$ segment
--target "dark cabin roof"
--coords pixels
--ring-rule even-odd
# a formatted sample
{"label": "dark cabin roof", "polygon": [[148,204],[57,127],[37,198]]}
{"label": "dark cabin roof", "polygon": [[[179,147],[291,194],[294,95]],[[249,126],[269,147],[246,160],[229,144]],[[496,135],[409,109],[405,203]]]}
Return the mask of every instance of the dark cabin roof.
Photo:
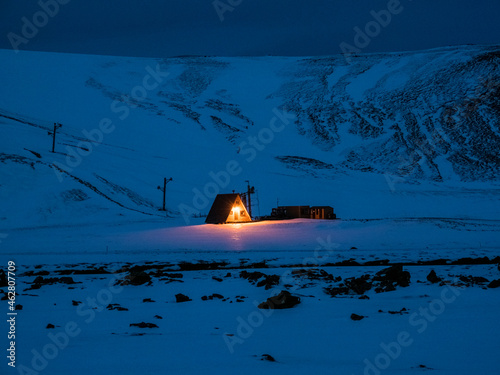
{"label": "dark cabin roof", "polygon": [[217,224],[225,223],[235,202],[239,195],[240,194],[219,194],[217,195],[205,221],[206,223]]}

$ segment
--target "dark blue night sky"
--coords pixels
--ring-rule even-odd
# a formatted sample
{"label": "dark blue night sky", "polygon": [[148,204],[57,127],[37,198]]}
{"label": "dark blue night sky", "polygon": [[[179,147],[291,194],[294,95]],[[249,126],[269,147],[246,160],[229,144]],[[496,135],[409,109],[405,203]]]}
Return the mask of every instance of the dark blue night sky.
{"label": "dark blue night sky", "polygon": [[[500,44],[500,0],[392,0],[388,1],[352,0],[157,0],[140,1],[136,0],[58,0],[64,4],[53,17],[49,17],[46,25],[39,28],[37,35],[18,45],[19,50],[37,50],[97,54],[165,57],[179,55],[215,55],[228,56],[251,55],[328,55],[342,53],[340,45],[344,42],[354,47],[355,26],[363,30],[374,18],[370,11],[385,11],[390,6],[397,9],[387,26],[380,26],[380,30],[372,23],[371,33],[377,34],[359,49],[366,52],[415,50],[461,44]],[[2,1],[0,17],[0,49],[12,48],[8,35],[12,33],[22,37],[23,17],[31,21],[40,8],[38,1]],[[57,0],[40,0],[48,4]],[[41,15],[38,22],[43,24],[44,20]]]}

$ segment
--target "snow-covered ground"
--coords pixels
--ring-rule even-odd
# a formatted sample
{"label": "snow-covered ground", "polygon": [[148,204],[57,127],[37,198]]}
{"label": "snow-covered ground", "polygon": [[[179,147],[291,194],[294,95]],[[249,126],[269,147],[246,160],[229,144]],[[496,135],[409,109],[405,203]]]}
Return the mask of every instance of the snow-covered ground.
{"label": "snow-covered ground", "polygon": [[[240,257],[244,254],[256,261],[278,257],[285,263],[294,264],[318,250],[333,250],[334,260],[386,258],[396,262],[425,260],[440,258],[455,259],[468,256],[474,257],[483,256],[493,257],[498,256],[500,224],[498,220],[415,218],[358,220],[320,220],[298,219],[282,221],[266,221],[242,224],[214,225],[203,224],[201,217],[198,224],[186,225],[182,222],[166,227],[164,220],[133,223],[117,223],[113,225],[90,224],[79,226],[66,226],[39,228],[24,228],[11,231],[3,244],[3,255],[21,260],[25,264],[36,262],[58,263],[75,261],[81,257],[87,261],[129,259],[133,261],[162,260],[173,261],[222,258],[229,259]],[[9,250],[9,244],[15,244],[16,251]]]}
{"label": "snow-covered ground", "polygon": [[[500,289],[486,286],[500,278],[500,270],[491,261],[500,255],[498,160],[498,104],[497,85],[489,84],[498,77],[497,47],[456,47],[416,53],[359,56],[349,67],[339,58],[225,58],[191,57],[167,59],[147,59],[0,51],[0,269],[13,260],[17,266],[17,303],[23,305],[17,316],[17,372],[0,363],[12,374],[254,374],[406,374],[426,372],[438,374],[498,374]],[[282,205],[333,205],[339,221],[311,220],[268,221],[231,225],[205,225],[203,216],[210,209],[215,182],[220,192],[245,191],[247,179],[255,188],[253,215],[267,215],[278,202]],[[385,264],[404,263],[411,276],[410,286],[383,293],[367,290],[368,300],[353,294],[331,297],[324,291],[348,278],[376,274]],[[267,312],[255,306],[280,289],[301,296],[301,303],[292,309]],[[151,285],[113,285],[135,265],[143,268],[152,278]],[[280,276],[279,284],[269,291],[240,277],[244,270]],[[289,275],[301,268],[319,268],[341,280]],[[77,284],[58,283],[31,288],[36,277],[65,277],[72,277]],[[162,199],[159,189],[164,177],[174,177],[167,187],[167,212],[159,211]],[[64,124],[57,131],[56,152],[51,154],[53,122]],[[444,282],[432,284],[425,279],[432,268]],[[189,296],[193,301],[175,303],[178,292]],[[158,275],[157,266],[183,278]],[[130,327],[141,322],[157,324],[158,328]],[[201,300],[215,292],[229,299]],[[481,282],[465,282],[470,275],[489,279]],[[351,313],[367,316],[359,322],[350,319]],[[250,147],[253,136],[267,141]],[[261,361],[263,354],[271,355],[276,361]],[[129,310],[111,309],[114,302]]]}
{"label": "snow-covered ground", "polygon": [[[77,284],[44,285],[39,289],[21,292],[17,302],[24,306],[18,313],[17,364],[49,374],[211,374],[277,374],[403,374],[431,373],[436,374],[497,374],[500,363],[497,353],[500,349],[498,315],[500,307],[499,289],[491,289],[477,284],[467,287],[456,281],[460,275],[481,276],[491,280],[500,278],[500,272],[495,265],[453,266],[433,266],[438,276],[447,281],[445,285],[431,284],[425,279],[431,267],[405,267],[411,274],[411,286],[384,293],[367,292],[368,299],[359,299],[359,295],[329,297],[322,288],[336,283],[291,274],[291,268],[251,269],[281,276],[281,284],[269,290],[251,284],[239,276],[241,269],[182,271],[182,278],[153,277],[151,285],[114,285],[127,274],[119,269],[124,263],[97,263],[115,274],[70,275]],[[289,310],[261,310],[255,306],[285,287],[301,298],[301,304]],[[367,274],[372,275],[384,267],[323,267],[324,271],[343,279]],[[22,271],[50,271],[50,276],[59,276],[61,271],[96,269],[96,265],[80,264],[36,267],[24,267]],[[35,280],[35,276],[19,277],[19,289],[24,290]],[[142,322],[156,324],[158,328],[137,328],[129,325]],[[187,295],[192,301],[175,303],[178,292]],[[215,292],[225,299],[202,300],[202,296],[212,296]],[[128,311],[108,310],[109,304],[117,304]],[[262,361],[262,354],[270,354],[277,362]],[[350,320],[352,312],[366,317],[360,321]],[[60,347],[53,351],[53,337],[58,339]],[[151,258],[150,266],[162,264]],[[47,329],[47,324],[53,324],[55,329]],[[148,298],[155,302],[144,302]]]}
{"label": "snow-covered ground", "polygon": [[[500,349],[498,314],[500,307],[500,288],[488,288],[489,281],[500,280],[498,264],[450,264],[464,257],[493,259],[498,254],[498,221],[443,219],[402,219],[316,221],[302,220],[226,225],[175,225],[165,228],[162,220],[109,226],[61,227],[57,241],[53,241],[54,227],[13,231],[6,240],[14,241],[27,251],[3,253],[2,260],[14,260],[17,265],[17,303],[24,306],[17,314],[16,361],[18,374],[161,374],[234,374],[304,374],[418,374],[424,372],[439,374],[497,374],[500,363],[497,353]],[[365,293],[367,300],[354,293],[332,297],[323,288],[339,286],[350,277],[373,276],[388,265],[364,265],[370,262],[402,262],[408,264],[441,259],[438,265],[408,265],[403,268],[411,274],[410,286],[378,294],[373,288]],[[287,290],[301,298],[301,304],[285,310],[260,310],[257,305],[282,290]],[[279,284],[267,290],[240,277],[243,270],[279,276]],[[115,285],[136,265],[152,277],[151,285]],[[38,277],[73,278],[69,284],[58,282],[31,289]],[[432,268],[442,280],[443,284],[431,284],[426,278]],[[478,283],[461,281],[460,277],[483,277],[488,280]],[[157,325],[151,329],[129,326],[141,322]],[[363,265],[331,266],[351,259]],[[188,296],[192,301],[176,303],[178,293]],[[352,313],[366,317],[359,321],[351,320]],[[93,232],[92,237],[84,240],[81,233]],[[300,269],[308,270],[319,277],[310,277]],[[215,293],[223,298],[202,299]],[[332,275],[335,281],[324,277],[324,272]],[[262,360],[269,354],[275,361]],[[38,243],[38,251],[30,246]]]}

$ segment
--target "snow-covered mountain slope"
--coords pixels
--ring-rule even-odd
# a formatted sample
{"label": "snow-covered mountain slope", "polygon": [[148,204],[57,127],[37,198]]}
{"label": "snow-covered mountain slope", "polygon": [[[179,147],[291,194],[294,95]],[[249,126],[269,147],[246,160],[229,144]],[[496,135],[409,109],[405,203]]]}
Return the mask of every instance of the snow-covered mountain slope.
{"label": "snow-covered mountain slope", "polygon": [[[342,218],[430,217],[495,218],[498,211],[500,125],[500,46],[466,47],[408,53],[359,55],[348,64],[342,56],[310,58],[238,58],[186,57],[154,59],[0,51],[0,197],[0,223],[4,229],[157,219],[166,215],[158,210],[163,200],[158,187],[166,176],[174,179],[167,186],[167,210],[169,217],[188,220],[197,213],[208,213],[215,192],[245,191],[247,179],[259,192],[254,198],[254,214],[268,214],[278,198],[281,204],[333,205]],[[55,153],[51,154],[53,122],[64,125],[57,130]]]}

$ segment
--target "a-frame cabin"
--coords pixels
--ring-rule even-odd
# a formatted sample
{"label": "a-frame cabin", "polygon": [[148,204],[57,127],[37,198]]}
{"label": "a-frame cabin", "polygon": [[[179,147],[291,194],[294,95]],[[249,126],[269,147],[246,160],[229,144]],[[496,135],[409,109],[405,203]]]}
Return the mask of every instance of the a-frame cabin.
{"label": "a-frame cabin", "polygon": [[218,194],[215,199],[206,219],[205,223],[216,224],[250,222],[252,220],[239,194]]}

